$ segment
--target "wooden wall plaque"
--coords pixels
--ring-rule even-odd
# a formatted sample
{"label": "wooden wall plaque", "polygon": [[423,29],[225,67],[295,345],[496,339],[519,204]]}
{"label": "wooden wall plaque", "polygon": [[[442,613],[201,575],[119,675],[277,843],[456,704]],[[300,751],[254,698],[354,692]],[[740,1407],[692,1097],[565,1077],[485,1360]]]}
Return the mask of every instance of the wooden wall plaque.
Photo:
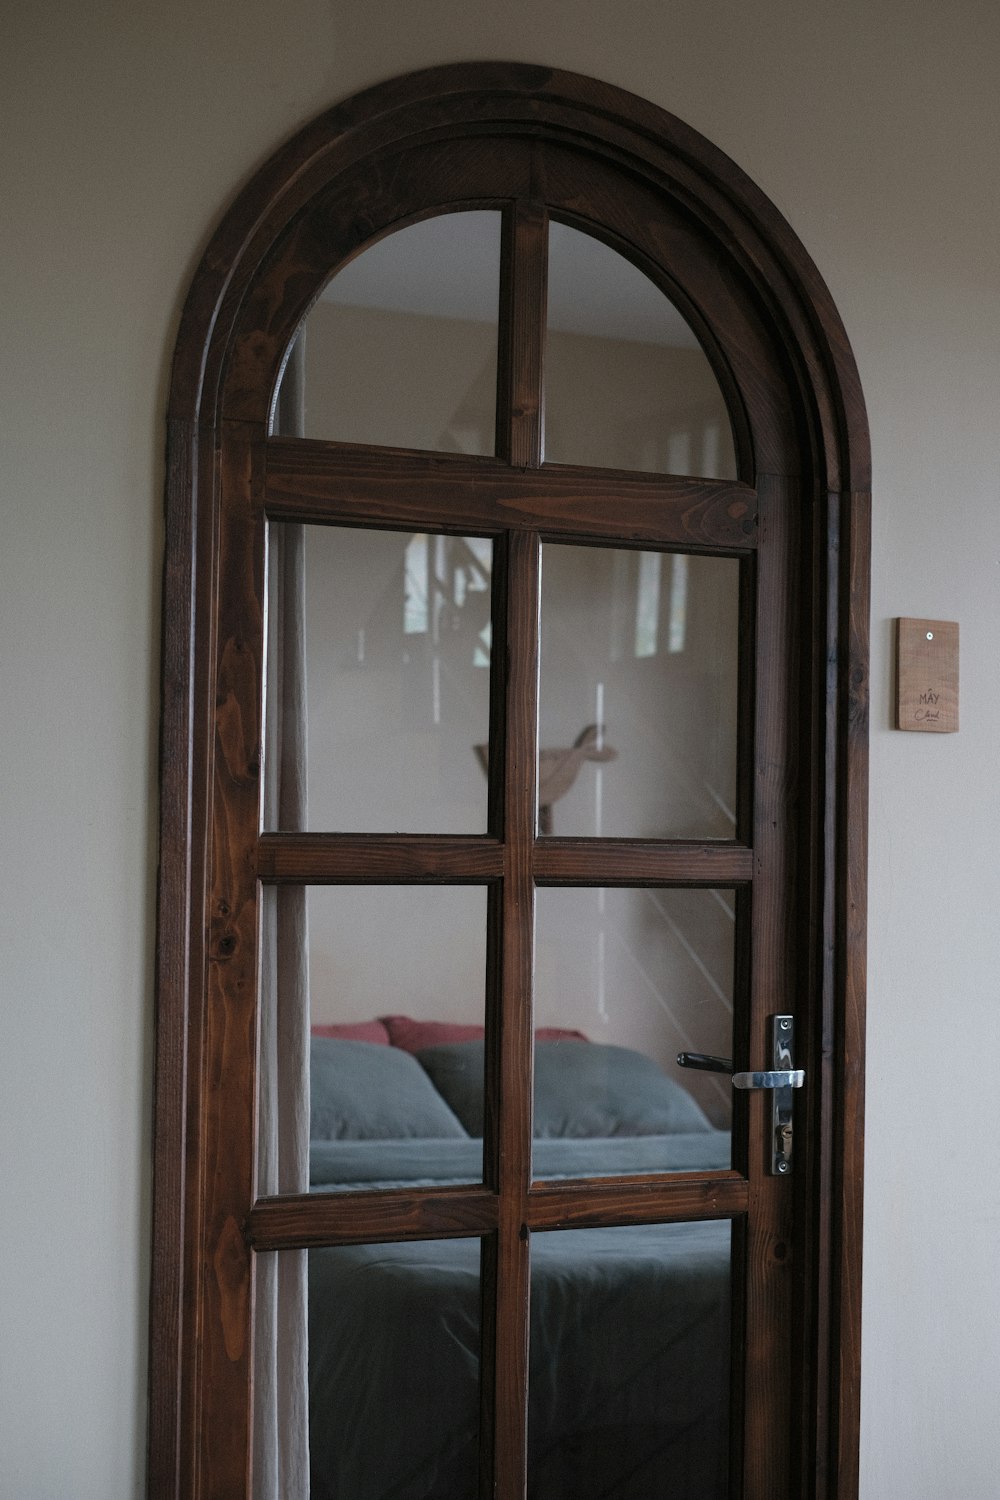
{"label": "wooden wall plaque", "polygon": [[955,733],[959,727],[958,700],[959,668],[959,625],[955,622],[900,617],[897,634],[897,729],[937,733]]}

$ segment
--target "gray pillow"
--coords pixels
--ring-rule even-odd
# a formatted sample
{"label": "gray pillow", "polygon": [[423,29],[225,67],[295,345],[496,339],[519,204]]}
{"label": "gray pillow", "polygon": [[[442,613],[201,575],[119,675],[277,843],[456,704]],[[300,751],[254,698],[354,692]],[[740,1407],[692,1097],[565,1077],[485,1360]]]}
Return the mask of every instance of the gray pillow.
{"label": "gray pillow", "polygon": [[[668,1077],[652,1059],[632,1049],[576,1041],[536,1042],[534,1098],[534,1133],[537,1138],[639,1136],[711,1131],[711,1125],[699,1106],[681,1085]],[[416,1055],[443,1097],[472,1136],[483,1134],[483,1042],[466,1042],[423,1049]]]}
{"label": "gray pillow", "polygon": [[315,1140],[346,1140],[422,1138],[465,1138],[466,1131],[413,1057],[398,1049],[373,1043],[324,1037],[311,1038],[311,1138]]}
{"label": "gray pillow", "polygon": [[535,1069],[535,1136],[540,1137],[604,1137],[660,1135],[712,1130],[709,1120],[685,1088],[667,1076],[651,1058],[633,1049],[607,1045],[572,1043],[541,1043],[536,1046]]}
{"label": "gray pillow", "polygon": [[435,1088],[464,1126],[469,1135],[481,1138],[483,1134],[484,1040],[473,1040],[436,1045],[420,1049],[415,1055],[419,1065],[425,1070]]}

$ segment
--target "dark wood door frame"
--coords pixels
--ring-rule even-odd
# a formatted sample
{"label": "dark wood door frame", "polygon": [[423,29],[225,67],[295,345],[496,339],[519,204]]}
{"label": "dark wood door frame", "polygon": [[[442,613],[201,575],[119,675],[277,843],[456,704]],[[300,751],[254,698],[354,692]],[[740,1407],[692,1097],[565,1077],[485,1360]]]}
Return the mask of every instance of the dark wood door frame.
{"label": "dark wood door frame", "polygon": [[[864,408],[854,361],[839,316],[815,267],[779,213],[735,165],[694,131],[653,105],[594,80],[524,65],[480,64],[428,70],[375,88],[331,110],[293,138],[262,168],[225,216],[193,281],[179,332],[169,404],[164,622],[149,1483],[151,1497],[208,1497],[196,1466],[204,1387],[196,1377],[207,1266],[202,1263],[203,1133],[216,1101],[205,1072],[210,950],[230,937],[206,922],[216,748],[216,674],[212,663],[216,608],[231,586],[218,544],[224,465],[253,467],[264,443],[279,367],[292,333],[331,267],[386,226],[381,167],[391,162],[396,220],[405,215],[405,153],[420,150],[426,186],[410,217],[428,212],[426,183],[437,151],[447,163],[452,205],[463,152],[472,165],[485,137],[508,140],[520,174],[547,174],[546,195],[558,202],[560,159],[586,157],[594,195],[607,205],[600,231],[645,266],[696,256],[683,285],[666,286],[702,336],[733,411],[740,475],[749,495],[793,483],[801,502],[802,723],[795,753],[806,768],[799,883],[804,914],[799,972],[809,976],[808,1027],[800,1041],[809,1075],[806,1168],[796,1187],[813,1205],[797,1267],[804,1311],[797,1354],[801,1439],[795,1458],[802,1500],[849,1500],[857,1494],[866,882],[870,462]],[[246,1224],[234,1222],[215,1296],[245,1285],[250,1252]],[[529,412],[507,429],[519,434],[506,462],[528,464],[538,435]],[[626,175],[636,218],[615,227],[613,184]],[[693,484],[677,504],[712,503],[711,486]],[[779,467],[791,433],[802,462],[794,475]],[[307,509],[308,475],[293,472],[297,516]],[[635,476],[636,506],[656,499],[654,484]],[[664,244],[656,205],[670,204],[670,244]],[[230,1351],[246,1385],[247,1351]]]}

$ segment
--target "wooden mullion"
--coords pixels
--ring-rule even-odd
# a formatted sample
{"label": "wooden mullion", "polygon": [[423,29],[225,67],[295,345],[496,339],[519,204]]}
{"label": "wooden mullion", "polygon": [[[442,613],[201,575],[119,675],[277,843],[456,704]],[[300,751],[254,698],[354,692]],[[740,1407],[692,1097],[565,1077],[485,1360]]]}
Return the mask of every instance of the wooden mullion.
{"label": "wooden mullion", "polygon": [[255,1252],[338,1245],[476,1236],[492,1231],[497,1223],[497,1196],[478,1185],[441,1188],[408,1188],[391,1190],[279,1196],[258,1199],[248,1215],[246,1231]]}
{"label": "wooden mullion", "polygon": [[499,879],[503,872],[504,853],[499,840],[483,837],[420,835],[351,835],[320,833],[265,834],[258,840],[257,871],[260,880],[275,884],[396,884],[446,882],[450,884],[476,884]]}
{"label": "wooden mullion", "polygon": [[491,1447],[496,1500],[521,1500],[526,1486],[529,1256],[526,1208],[531,1175],[533,878],[532,851],[535,830],[537,685],[540,552],[537,536],[516,532],[507,539],[505,656],[507,689],[504,718],[504,822],[505,870],[500,941],[500,1010],[492,1094],[497,1112],[497,1181],[500,1205],[496,1253],[494,1434],[484,1434],[484,1452]]}
{"label": "wooden mullion", "polygon": [[455,534],[498,535],[509,529],[537,530],[553,538],[623,545],[745,552],[756,548],[758,536],[756,491],[743,482],[550,464],[516,471],[494,459],[374,448],[310,440],[272,438],[266,443],[268,519]]}
{"label": "wooden mullion", "polygon": [[723,842],[591,839],[587,838],[542,838],[535,845],[534,870],[536,882],[541,885],[576,886],[604,885],[609,886],[676,885],[711,888],[747,884],[753,879],[754,851],[745,845]]}
{"label": "wooden mullion", "polygon": [[536,468],[542,461],[543,385],[542,367],[545,338],[548,225],[546,210],[538,203],[519,201],[505,215],[502,251],[497,410],[497,454],[515,468]]}

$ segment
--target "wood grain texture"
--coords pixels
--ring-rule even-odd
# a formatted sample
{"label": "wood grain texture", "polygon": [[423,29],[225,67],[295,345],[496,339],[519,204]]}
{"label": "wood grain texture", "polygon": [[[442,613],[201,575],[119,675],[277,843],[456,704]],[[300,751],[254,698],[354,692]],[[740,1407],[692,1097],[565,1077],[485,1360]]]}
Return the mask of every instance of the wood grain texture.
{"label": "wood grain texture", "polygon": [[817,1496],[838,1495],[835,1465],[830,1464],[831,1430],[836,1428],[837,1381],[831,1369],[831,1349],[838,1339],[836,1281],[833,1265],[834,1183],[838,1109],[837,890],[834,867],[837,845],[838,716],[834,710],[840,693],[840,582],[842,565],[840,496],[819,494],[803,518],[811,567],[805,635],[809,642],[808,705],[800,719],[799,734],[803,764],[808,767],[809,785],[800,825],[800,889],[803,909],[801,1021],[796,1039],[813,1081],[799,1111],[799,1129],[805,1128],[810,1145],[802,1171],[796,1171],[798,1235],[798,1278],[801,1288],[820,1288],[809,1337],[803,1332],[794,1356],[800,1376],[797,1427],[802,1436],[796,1465],[802,1493]]}
{"label": "wood grain texture", "polygon": [[495,1292],[494,1479],[498,1496],[524,1495],[527,1458],[528,1313],[530,1277],[526,1203],[531,1176],[532,1126],[532,1008],[534,912],[532,857],[535,830],[537,759],[538,625],[540,605],[540,550],[538,536],[514,531],[508,537],[504,666],[506,689],[503,748],[505,873],[502,910],[497,1140],[499,1153],[496,1179],[500,1199]]}
{"label": "wood grain texture", "polygon": [[254,1185],[258,918],[255,867],[260,788],[260,736],[263,672],[263,518],[260,451],[261,435],[233,423],[225,430],[222,454],[222,523],[219,531],[211,870],[205,922],[207,967],[205,1022],[206,1077],[200,1131],[205,1169],[201,1260],[199,1336],[202,1411],[225,1413],[225,1420],[205,1429],[198,1453],[200,1488],[205,1495],[242,1493],[249,1474],[251,1387],[251,1261],[242,1226]]}
{"label": "wood grain texture", "polygon": [[258,843],[257,872],[260,879],[275,884],[307,883],[312,884],[482,883],[500,878],[504,868],[504,850],[498,839],[420,835],[350,835],[321,833],[263,834]]}
{"label": "wood grain texture", "polygon": [[548,235],[547,215],[540,203],[521,201],[505,214],[500,296],[500,320],[501,340],[498,364],[497,453],[515,468],[537,468],[542,459],[543,367],[546,325],[546,282]]}
{"label": "wood grain texture", "polygon": [[[386,1221],[404,1239],[437,1232],[444,1216],[483,1242],[483,1496],[523,1497],[529,1226],[641,1221],[644,1214],[734,1215],[736,1350],[749,1335],[748,1398],[733,1401],[747,1470],[742,1500],[854,1500],[857,1490],[866,802],[869,456],[864,408],[849,345],[825,286],[780,214],[731,162],[681,122],[611,86],[542,68],[491,64],[436,69],[382,86],[337,107],[291,140],[240,195],[211,242],[184,309],[173,369],[164,606],[164,701],[157,1082],[156,1243],[152,1309],[149,1494],[156,1500],[246,1495],[249,1418],[248,1311],[254,1235],[374,1233],[378,1194],[356,1207],[251,1202],[256,878],[489,882],[486,1181],[431,1205],[417,1194],[397,1196]],[[261,520],[264,489],[273,518],[498,536],[509,559],[494,580],[494,643],[503,642],[513,686],[493,701],[490,839],[339,842],[326,836],[257,836]],[[738,893],[737,991],[753,1003],[735,1047],[756,1058],[764,1017],[797,976],[812,1083],[797,1115],[795,1237],[788,1236],[779,1187],[763,1179],[759,1100],[733,1133],[748,1183],[723,1173],[686,1181],[530,1185],[530,912],[534,882],[711,883],[724,870]],[[622,841],[606,851],[562,839],[533,843],[533,556],[540,537],[740,555],[744,580],[742,636],[759,636],[761,667],[741,679],[741,735],[756,734],[757,766],[740,757],[740,846],[706,850]],[[335,265],[398,223],[451,207],[503,207],[510,229],[497,460],[264,439],[278,369],[300,317]],[[660,284],[699,333],[730,406],[741,484],[536,465],[544,298],[541,227],[545,213],[602,237]],[[768,1462],[781,1408],[796,1412],[797,1452]],[[797,728],[789,652],[802,647]],[[793,939],[780,925],[793,886],[797,891]],[[794,807],[801,837],[783,841],[781,823]]]}
{"label": "wood grain texture", "polygon": [[915,618],[900,618],[897,622],[896,658],[896,727],[902,730],[937,733],[955,733],[959,727],[959,624],[955,622]]}
{"label": "wood grain texture", "polygon": [[840,547],[846,563],[839,576],[840,670],[837,683],[839,760],[837,866],[832,885],[841,896],[836,923],[838,982],[830,998],[830,1024],[836,1035],[834,1138],[831,1151],[834,1193],[830,1208],[832,1398],[828,1403],[831,1433],[830,1494],[838,1500],[856,1500],[859,1484],[861,1333],[861,1297],[865,1091],[866,946],[868,897],[867,861],[870,682],[871,496],[866,492],[855,492],[842,497]]}
{"label": "wood grain texture", "polygon": [[473,1236],[496,1230],[498,1205],[496,1194],[470,1186],[441,1189],[397,1190],[260,1198],[247,1216],[246,1232],[253,1250],[266,1251],[340,1245]]}
{"label": "wood grain texture", "polygon": [[613,539],[619,544],[745,550],[757,545],[756,500],[754,488],[740,482],[651,475],[551,464],[521,473],[490,459],[386,449],[365,449],[338,443],[270,439],[267,446],[267,506],[270,519],[403,529],[433,529],[455,534],[499,534],[508,529],[527,529],[561,540]]}
{"label": "wood grain texture", "polygon": [[534,878],[539,885],[578,886],[601,885],[607,886],[682,885],[689,887],[726,887],[748,883],[753,877],[754,858],[752,848],[724,842],[710,843],[678,840],[623,840],[575,838],[542,838],[536,843],[533,859]]}
{"label": "wood grain texture", "polygon": [[[749,915],[749,976],[754,1000],[747,1008],[747,1066],[764,1069],[772,1065],[770,1016],[779,1013],[797,1015],[797,949],[795,793],[799,782],[796,691],[800,667],[795,557],[798,553],[796,489],[788,480],[762,477],[759,486],[762,544],[758,552],[755,597],[755,685],[752,733],[754,878]],[[796,1229],[793,1213],[794,1180],[769,1175],[771,1098],[767,1092],[750,1093],[745,1100],[746,1173],[751,1183],[749,1212],[745,1228],[745,1280],[739,1296],[747,1361],[741,1399],[743,1414],[743,1483],[745,1500],[767,1500],[790,1493],[791,1452],[788,1416],[795,1377],[791,1357]]]}
{"label": "wood grain texture", "polygon": [[598,80],[545,68],[509,62],[436,67],[376,86],[322,114],[275,154],[238,198],[208,246],[184,310],[171,385],[171,412],[184,417],[194,404],[215,411],[233,330],[243,308],[245,289],[276,238],[329,183],[369,170],[370,163],[431,132],[455,145],[473,130],[480,134],[486,110],[497,133],[531,130],[541,135],[573,140],[582,154],[607,158],[667,189],[725,250],[743,261],[755,285],[767,287],[791,345],[805,352],[807,374],[814,387],[816,423],[821,440],[820,470],[825,487],[866,489],[870,483],[870,458],[859,383],[849,344],[827,289],[790,227],[756,185],[723,153],[680,120],[644,100]]}
{"label": "wood grain texture", "polygon": [[593,1227],[609,1225],[691,1221],[732,1217],[748,1212],[749,1192],[747,1181],[737,1172],[710,1174],[675,1174],[669,1177],[651,1177],[578,1179],[570,1182],[536,1183],[531,1189],[527,1203],[527,1224],[531,1231]]}

